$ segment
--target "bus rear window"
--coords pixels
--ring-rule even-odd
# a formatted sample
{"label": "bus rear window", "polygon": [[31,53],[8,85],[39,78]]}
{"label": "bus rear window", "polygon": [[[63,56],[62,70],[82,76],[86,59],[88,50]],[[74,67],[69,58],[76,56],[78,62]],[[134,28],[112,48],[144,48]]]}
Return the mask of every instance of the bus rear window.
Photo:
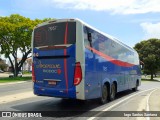
{"label": "bus rear window", "polygon": [[[66,22],[62,22],[58,23],[54,23],[39,27],[34,30],[34,47],[47,46],[51,46],[64,44],[65,38],[65,33],[67,33],[66,38],[67,36],[67,43],[65,44],[75,44],[76,40],[76,22],[68,22],[68,27],[66,27]],[[66,29],[67,28],[69,29]]]}

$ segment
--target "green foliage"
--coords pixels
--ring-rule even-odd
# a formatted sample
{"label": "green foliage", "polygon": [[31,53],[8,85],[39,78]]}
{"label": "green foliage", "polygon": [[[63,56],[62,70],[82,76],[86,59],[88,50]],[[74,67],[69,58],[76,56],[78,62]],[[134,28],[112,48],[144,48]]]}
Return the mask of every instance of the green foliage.
{"label": "green foliage", "polygon": [[[45,18],[44,20],[40,20],[38,19],[32,20],[28,18],[26,18],[17,14],[13,14],[8,17],[0,17],[0,40],[1,54],[4,54],[6,58],[8,58],[11,64],[12,68],[13,72],[14,70],[14,74],[16,77],[19,71],[20,71],[23,64],[28,57],[28,56],[31,52],[31,37],[34,26],[45,21],[50,20],[50,18]],[[22,54],[22,58],[18,63],[17,58],[17,53],[19,49]],[[11,59],[11,58],[14,58],[14,64]]]}
{"label": "green foliage", "polygon": [[155,38],[144,41],[140,41],[142,42],[136,44],[134,48],[136,49],[139,54],[140,59],[144,64],[144,73],[151,74],[151,79],[153,79],[153,74],[155,74],[158,70],[160,67],[160,39],[153,39]]}

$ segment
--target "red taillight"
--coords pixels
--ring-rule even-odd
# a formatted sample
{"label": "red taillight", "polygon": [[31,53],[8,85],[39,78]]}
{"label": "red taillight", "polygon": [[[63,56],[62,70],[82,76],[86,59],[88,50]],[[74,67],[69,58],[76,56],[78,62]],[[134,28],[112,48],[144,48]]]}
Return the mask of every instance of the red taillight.
{"label": "red taillight", "polygon": [[35,77],[34,64],[32,62],[32,81],[35,82],[36,81]]}
{"label": "red taillight", "polygon": [[75,65],[74,78],[74,84],[75,86],[79,84],[81,82],[82,78],[82,71],[81,67],[80,62],[77,62]]}

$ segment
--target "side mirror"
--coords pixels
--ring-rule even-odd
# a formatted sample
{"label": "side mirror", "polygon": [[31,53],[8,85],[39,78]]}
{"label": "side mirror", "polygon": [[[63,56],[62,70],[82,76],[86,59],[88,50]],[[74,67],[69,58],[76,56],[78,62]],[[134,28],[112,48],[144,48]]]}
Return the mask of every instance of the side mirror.
{"label": "side mirror", "polygon": [[92,42],[92,37],[91,33],[88,33],[88,41],[91,42]]}
{"label": "side mirror", "polygon": [[140,65],[141,70],[143,70],[143,65]]}

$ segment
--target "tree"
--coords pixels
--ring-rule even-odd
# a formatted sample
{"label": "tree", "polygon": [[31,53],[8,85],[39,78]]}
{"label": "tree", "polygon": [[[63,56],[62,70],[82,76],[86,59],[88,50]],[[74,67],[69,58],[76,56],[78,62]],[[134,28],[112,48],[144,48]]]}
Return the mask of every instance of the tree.
{"label": "tree", "polygon": [[139,54],[140,59],[144,64],[144,72],[151,74],[151,80],[153,80],[153,75],[157,72],[160,67],[160,39],[151,38],[153,39],[146,40],[136,44],[134,48],[136,49]]}
{"label": "tree", "polygon": [[[40,23],[44,21],[43,20],[35,19],[37,20],[32,20],[28,18],[26,18],[17,14],[13,14],[8,17],[0,17],[0,40],[1,54],[4,54],[6,58],[8,58],[11,64],[12,69],[15,77],[18,73],[20,71],[23,64],[28,57],[30,57],[29,55],[31,52],[31,36],[34,26],[35,26]],[[18,49],[22,54],[22,59],[19,61],[17,61],[17,55]],[[12,60],[12,59],[14,59],[14,64]]]}

